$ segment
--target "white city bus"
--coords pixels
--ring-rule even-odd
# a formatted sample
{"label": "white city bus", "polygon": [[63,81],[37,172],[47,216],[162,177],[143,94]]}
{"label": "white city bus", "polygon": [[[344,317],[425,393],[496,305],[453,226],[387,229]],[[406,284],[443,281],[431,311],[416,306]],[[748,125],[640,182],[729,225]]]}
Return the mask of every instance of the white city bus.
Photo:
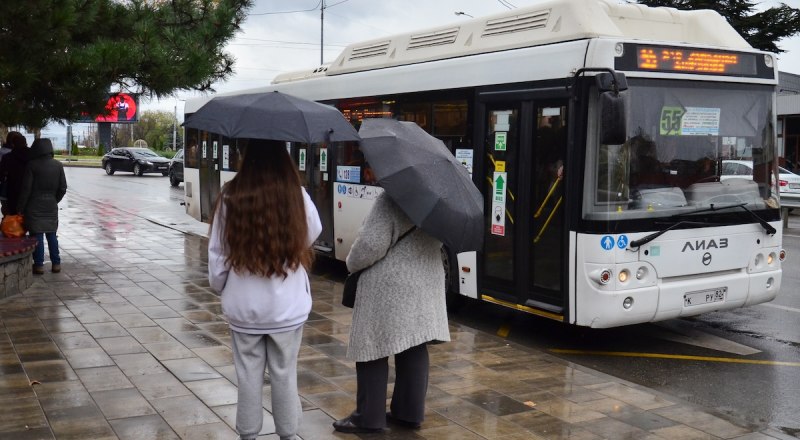
{"label": "white city bus", "polygon": [[[601,0],[544,0],[539,5],[445,26],[349,45],[334,62],[313,70],[280,75],[269,86],[238,93],[257,93],[277,90],[334,105],[357,126],[365,118],[393,118],[415,122],[445,143],[471,173],[486,202],[483,251],[454,255],[445,249],[443,256],[448,276],[448,298],[471,297],[576,325],[609,327],[688,316],[766,302],[776,297],[781,283],[782,241],[775,144],[777,70],[774,55],[752,49],[715,11],[688,12]],[[343,261],[372,202],[380,191],[355,142],[326,145],[287,144],[321,213],[324,229],[315,247],[320,253]],[[187,213],[207,222],[220,187],[234,175],[239,151],[248,141],[187,129],[185,184]],[[722,160],[745,160],[754,165],[752,177],[720,180]],[[209,98],[186,102],[187,115],[202,106]]]}

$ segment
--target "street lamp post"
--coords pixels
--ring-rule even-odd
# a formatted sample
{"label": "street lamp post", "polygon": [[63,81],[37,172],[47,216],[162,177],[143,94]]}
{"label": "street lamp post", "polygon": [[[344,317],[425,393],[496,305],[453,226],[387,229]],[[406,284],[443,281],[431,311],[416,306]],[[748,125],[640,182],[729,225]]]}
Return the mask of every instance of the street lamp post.
{"label": "street lamp post", "polygon": [[321,0],[320,10],[321,14],[320,16],[321,20],[320,35],[320,66],[324,63],[323,59],[324,45],[323,46],[324,38],[324,11],[326,7],[325,0]]}
{"label": "street lamp post", "polygon": [[173,131],[173,151],[177,151],[176,148],[177,142],[176,144],[177,138],[177,103],[176,101],[174,108],[174,112]]}
{"label": "street lamp post", "polygon": [[67,133],[66,137],[67,149],[67,157],[71,156],[72,148],[72,124],[68,122],[67,125]]}

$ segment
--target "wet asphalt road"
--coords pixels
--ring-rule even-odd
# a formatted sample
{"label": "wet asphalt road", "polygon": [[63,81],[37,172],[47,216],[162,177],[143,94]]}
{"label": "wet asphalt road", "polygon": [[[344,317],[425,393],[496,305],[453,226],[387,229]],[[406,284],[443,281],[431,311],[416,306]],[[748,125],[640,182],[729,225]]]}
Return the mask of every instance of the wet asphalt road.
{"label": "wet asphalt road", "polygon": [[[758,426],[771,426],[791,435],[800,437],[800,269],[800,214],[790,216],[790,228],[784,231],[784,246],[789,256],[785,263],[781,292],[776,300],[768,304],[725,312],[711,313],[687,319],[601,330],[572,327],[486,303],[471,302],[452,316],[456,321],[548,352],[567,360],[686,400]],[[167,177],[155,174],[138,177],[121,172],[109,177],[98,168],[66,168],[69,190],[162,223],[197,229],[206,227],[183,213],[183,186],[171,188]],[[332,271],[332,277],[345,278],[341,266],[325,264],[320,270]],[[575,350],[578,354],[563,354],[553,350]]]}

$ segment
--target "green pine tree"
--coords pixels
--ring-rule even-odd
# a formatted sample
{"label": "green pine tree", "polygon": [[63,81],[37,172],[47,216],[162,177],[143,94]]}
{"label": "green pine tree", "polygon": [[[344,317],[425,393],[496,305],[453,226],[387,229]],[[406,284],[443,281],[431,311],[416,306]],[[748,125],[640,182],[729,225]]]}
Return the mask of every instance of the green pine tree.
{"label": "green pine tree", "polygon": [[77,120],[81,115],[102,113],[109,92],[118,90],[160,97],[182,90],[209,90],[213,82],[227,79],[233,72],[233,58],[223,50],[226,43],[234,36],[253,1],[248,0],[91,0],[4,0],[0,17],[0,124],[7,126],[16,125],[38,128],[53,120]]}
{"label": "green pine tree", "polygon": [[760,12],[756,12],[757,1],[749,0],[638,0],[639,3],[649,6],[663,6],[672,7],[683,10],[710,9],[714,10],[721,14],[751,46],[761,50],[778,53],[783,52],[778,44],[782,39],[790,37],[800,33],[800,9],[790,7],[784,3]]}

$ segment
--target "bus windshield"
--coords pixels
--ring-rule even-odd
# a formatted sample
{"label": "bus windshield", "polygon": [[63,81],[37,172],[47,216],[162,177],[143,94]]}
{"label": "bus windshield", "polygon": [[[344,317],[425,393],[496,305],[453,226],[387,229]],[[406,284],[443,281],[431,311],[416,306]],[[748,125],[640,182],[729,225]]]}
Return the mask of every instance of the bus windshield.
{"label": "bus windshield", "polygon": [[750,209],[778,208],[773,118],[773,89],[767,86],[656,80],[631,80],[628,92],[628,139],[623,145],[599,145],[590,139],[587,157],[584,208],[583,218],[590,220],[631,219],[669,216],[704,209],[712,205],[744,204]]}

